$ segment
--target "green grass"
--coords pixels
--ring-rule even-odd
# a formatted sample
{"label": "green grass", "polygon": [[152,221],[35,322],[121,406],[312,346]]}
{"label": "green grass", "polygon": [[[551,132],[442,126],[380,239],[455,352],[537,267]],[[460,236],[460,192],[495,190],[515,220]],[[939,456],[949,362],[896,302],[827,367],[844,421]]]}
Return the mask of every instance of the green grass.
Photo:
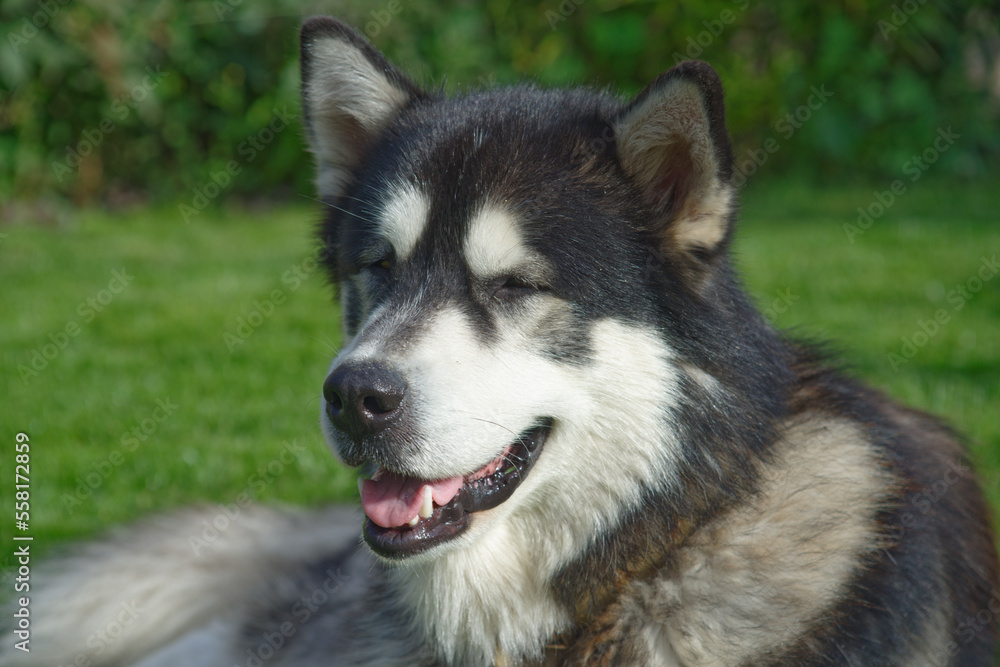
{"label": "green grass", "polygon": [[[319,390],[339,335],[337,316],[321,271],[311,271],[313,209],[296,207],[278,210],[207,212],[186,226],[174,208],[123,215],[86,211],[64,227],[0,226],[0,276],[3,324],[0,330],[4,394],[0,420],[4,471],[13,469],[13,435],[22,430],[31,436],[31,528],[37,553],[151,512],[200,501],[230,503],[243,492],[260,501],[316,504],[354,497],[353,475],[334,464],[318,430]],[[864,378],[907,402],[943,415],[969,435],[992,503],[1000,507],[1000,278],[993,278],[958,311],[947,299],[948,290],[977,274],[983,258],[1000,252],[1000,193],[991,186],[926,182],[915,185],[851,244],[842,228],[873,200],[873,187],[826,189],[790,184],[749,185],[735,251],[749,286],[764,309],[785,295],[784,312],[775,314],[778,325],[837,342],[845,360]],[[895,370],[888,356],[941,308],[950,316],[905,365]],[[36,375],[21,376],[34,355],[73,322],[80,328]],[[241,344],[230,350],[238,325],[277,290],[281,300]],[[4,473],[0,535],[5,550],[11,545],[13,494],[11,475]],[[86,299],[100,297],[119,269],[134,277],[90,320]],[[293,462],[276,464],[287,443],[295,443]],[[150,433],[141,442],[129,433],[144,426]],[[158,401],[177,406],[167,415],[157,411]],[[305,276],[298,285],[291,279],[296,266]]]}
{"label": "green grass", "polygon": [[[887,186],[832,189],[790,185],[764,187],[744,193],[743,222],[736,245],[737,261],[759,306],[796,336],[830,341],[853,373],[900,400],[943,417],[966,435],[991,505],[1000,509],[1000,279],[994,264],[1000,260],[1000,226],[997,221],[1000,193],[992,184],[935,183],[919,181],[851,243],[843,225],[856,225],[859,207],[867,208]],[[784,312],[768,312],[777,300]],[[915,344],[906,348],[904,338]],[[966,286],[965,296],[957,289]]]}
{"label": "green grass", "polygon": [[[321,271],[315,268],[311,230],[316,214],[308,207],[251,214],[243,211],[205,215],[186,226],[174,209],[123,216],[86,212],[67,228],[7,227],[0,248],[5,320],[0,337],[5,397],[0,423],[7,440],[20,430],[31,436],[31,523],[37,550],[152,511],[200,501],[231,502],[244,491],[261,500],[311,504],[346,497],[354,487],[353,475],[338,468],[323,444],[318,426],[320,387],[340,330]],[[70,321],[80,329],[37,375],[23,373],[53,332],[63,332]],[[118,270],[134,278],[95,315],[86,299],[100,299]],[[297,458],[286,466],[279,458],[288,442]],[[11,484],[2,486],[4,507],[12,511]],[[6,549],[12,520],[1,523]],[[259,326],[238,330],[241,317]],[[243,342],[237,345],[226,339],[227,332]],[[259,322],[253,312],[271,313]]]}

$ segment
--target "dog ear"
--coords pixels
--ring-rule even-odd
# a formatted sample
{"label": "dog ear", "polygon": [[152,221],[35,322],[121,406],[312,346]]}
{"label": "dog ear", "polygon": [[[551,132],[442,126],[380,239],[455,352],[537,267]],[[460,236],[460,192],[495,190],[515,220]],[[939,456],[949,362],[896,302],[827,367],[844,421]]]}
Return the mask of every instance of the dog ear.
{"label": "dog ear", "polygon": [[627,174],[633,178],[654,211],[653,229],[660,240],[662,252],[679,251],[696,265],[704,265],[723,253],[729,239],[736,196],[732,182],[732,156],[725,125],[722,85],[715,71],[704,62],[690,61],[680,64],[660,76],[627,105],[614,122],[615,139],[619,159]]}
{"label": "dog ear", "polygon": [[333,198],[343,193],[352,176],[353,171],[371,144],[400,110],[423,94],[418,87],[392,65],[364,38],[344,23],[328,17],[312,17],[305,21],[300,32],[301,64],[301,87],[304,115],[311,149],[318,158],[317,184],[320,197]]}

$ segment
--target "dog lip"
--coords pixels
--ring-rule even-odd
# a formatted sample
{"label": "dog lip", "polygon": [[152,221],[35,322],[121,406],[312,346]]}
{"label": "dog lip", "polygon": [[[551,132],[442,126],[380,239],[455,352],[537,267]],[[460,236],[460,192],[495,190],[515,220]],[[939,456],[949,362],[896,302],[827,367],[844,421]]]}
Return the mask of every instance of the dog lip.
{"label": "dog lip", "polygon": [[387,559],[400,560],[423,552],[437,545],[457,537],[468,528],[470,514],[497,507],[510,498],[523,481],[539,456],[552,425],[552,419],[543,419],[541,424],[523,433],[502,456],[504,460],[513,458],[512,465],[505,470],[498,469],[493,474],[472,480],[473,473],[467,476],[466,482],[458,492],[446,505],[434,507],[431,517],[421,520],[414,526],[381,527],[366,516],[363,531],[364,539],[375,553]]}
{"label": "dog lip", "polygon": [[551,420],[544,420],[542,425],[525,432],[515,440],[510,449],[501,456],[502,461],[510,464],[507,471],[499,469],[492,474],[485,477],[467,481],[457,492],[467,512],[472,513],[494,508],[507,500],[521,483],[535,463],[541,451],[551,426]]}
{"label": "dog lip", "polygon": [[458,536],[468,528],[469,516],[457,497],[443,507],[435,507],[432,516],[411,528],[407,526],[390,528],[385,528],[376,524],[369,518],[365,519],[363,531],[364,539],[375,553],[387,559],[399,560],[425,551],[436,545]]}

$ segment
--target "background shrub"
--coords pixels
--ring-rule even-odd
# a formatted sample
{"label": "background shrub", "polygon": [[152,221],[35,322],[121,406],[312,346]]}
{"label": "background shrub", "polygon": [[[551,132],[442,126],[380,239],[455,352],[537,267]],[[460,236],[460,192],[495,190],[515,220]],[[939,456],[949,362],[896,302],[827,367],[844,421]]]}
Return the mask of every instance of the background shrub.
{"label": "background shrub", "polygon": [[[676,61],[695,56],[718,68],[728,92],[730,124],[740,163],[749,171],[827,179],[898,177],[906,161],[933,143],[939,130],[951,128],[960,138],[934,168],[939,173],[968,177],[990,173],[1000,162],[1000,36],[995,3],[922,0],[850,0],[820,3],[707,0],[697,3],[555,0],[539,3],[391,0],[304,5],[290,0],[108,3],[97,0],[6,0],[0,14],[0,199],[30,200],[55,197],[78,203],[124,204],[152,199],[194,202],[205,185],[234,161],[239,172],[210,200],[310,192],[311,163],[303,151],[297,99],[297,26],[310,13],[336,14],[350,21],[421,83],[453,89],[494,85],[530,77],[548,85],[580,83],[634,93]],[[264,144],[265,129],[286,109],[295,119]]]}

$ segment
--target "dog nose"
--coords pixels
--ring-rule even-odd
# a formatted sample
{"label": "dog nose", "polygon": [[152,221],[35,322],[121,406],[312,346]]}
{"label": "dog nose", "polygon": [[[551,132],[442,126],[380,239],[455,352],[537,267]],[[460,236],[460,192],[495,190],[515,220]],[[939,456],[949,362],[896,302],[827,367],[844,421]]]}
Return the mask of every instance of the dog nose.
{"label": "dog nose", "polygon": [[386,365],[373,362],[363,362],[358,364],[344,363],[328,376],[324,384],[323,393],[327,403],[326,411],[334,426],[358,441],[365,437],[378,434],[399,418],[407,387],[405,380],[400,373]]}

